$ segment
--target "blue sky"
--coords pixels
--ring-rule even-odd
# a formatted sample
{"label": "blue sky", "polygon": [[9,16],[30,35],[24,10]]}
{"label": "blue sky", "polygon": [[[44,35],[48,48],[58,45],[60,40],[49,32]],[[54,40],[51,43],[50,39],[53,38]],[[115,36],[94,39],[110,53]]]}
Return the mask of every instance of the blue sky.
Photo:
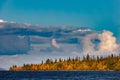
{"label": "blue sky", "polygon": [[53,25],[57,26],[60,25],[64,25],[88,27],[94,27],[102,25],[104,26],[109,25],[109,26],[114,25],[118,25],[120,24],[119,21],[120,20],[119,13],[120,13],[119,6],[120,1],[118,0],[0,0],[0,18],[3,19],[10,21],[14,21],[18,22],[25,23],[37,24],[45,26]]}

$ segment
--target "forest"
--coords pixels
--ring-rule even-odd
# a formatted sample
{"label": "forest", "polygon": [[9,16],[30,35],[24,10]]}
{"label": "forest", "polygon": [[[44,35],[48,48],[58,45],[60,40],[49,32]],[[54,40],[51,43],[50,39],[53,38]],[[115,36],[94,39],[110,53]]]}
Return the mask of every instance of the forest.
{"label": "forest", "polygon": [[85,57],[84,55],[83,58],[77,57],[77,56],[74,58],[70,58],[70,57],[67,59],[60,59],[62,58],[53,60],[51,59],[45,59],[47,60],[43,62],[43,61],[39,64],[24,64],[21,66],[14,65],[9,68],[9,70],[13,71],[17,71],[32,70],[36,70],[34,71],[41,70],[101,70],[99,71],[108,70],[118,70],[116,71],[120,70],[120,55],[116,55],[118,56],[112,54],[109,56],[104,57],[102,56],[95,56],[97,57],[92,56],[92,58],[88,53]]}

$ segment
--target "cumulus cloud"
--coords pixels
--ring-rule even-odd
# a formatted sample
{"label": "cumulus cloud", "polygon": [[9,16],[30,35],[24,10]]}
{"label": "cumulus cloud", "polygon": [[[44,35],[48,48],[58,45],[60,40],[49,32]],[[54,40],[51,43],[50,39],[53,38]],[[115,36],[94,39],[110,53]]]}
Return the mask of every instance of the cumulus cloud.
{"label": "cumulus cloud", "polygon": [[95,54],[110,53],[114,53],[118,50],[119,46],[116,42],[116,38],[114,37],[112,32],[105,30],[100,34],[98,33],[89,34],[83,38],[83,53],[86,54]]}
{"label": "cumulus cloud", "polygon": [[103,33],[98,35],[101,42],[99,46],[99,50],[103,52],[107,52],[105,51],[111,52],[115,52],[118,48],[119,46],[116,42],[116,38],[114,37],[112,32],[104,30]]}

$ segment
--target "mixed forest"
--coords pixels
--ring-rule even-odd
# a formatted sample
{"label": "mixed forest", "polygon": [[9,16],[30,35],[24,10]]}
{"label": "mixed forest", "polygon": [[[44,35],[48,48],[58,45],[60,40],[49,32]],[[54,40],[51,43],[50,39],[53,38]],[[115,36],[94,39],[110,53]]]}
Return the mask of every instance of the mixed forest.
{"label": "mixed forest", "polygon": [[120,55],[118,56],[116,56],[112,54],[112,55],[105,57],[95,56],[97,57],[92,56],[92,57],[88,55],[85,56],[81,59],[80,57],[70,58],[70,57],[67,59],[60,59],[62,58],[53,60],[51,59],[47,59],[47,60],[43,62],[43,61],[39,64],[24,64],[21,66],[14,65],[9,68],[9,69],[13,71],[17,71],[32,70],[120,70]]}

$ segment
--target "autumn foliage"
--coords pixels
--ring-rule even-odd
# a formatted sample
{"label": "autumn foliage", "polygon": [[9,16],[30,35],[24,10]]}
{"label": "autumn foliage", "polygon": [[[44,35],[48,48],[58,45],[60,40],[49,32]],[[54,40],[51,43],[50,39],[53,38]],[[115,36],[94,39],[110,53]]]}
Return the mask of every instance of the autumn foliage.
{"label": "autumn foliage", "polygon": [[23,66],[12,65],[14,66],[10,67],[10,70],[16,71],[31,70],[120,70],[120,56],[114,56],[112,53],[112,55],[105,57],[97,57],[99,56],[95,57],[91,57],[88,55],[84,56],[81,60],[80,57],[73,58],[69,58],[65,60],[64,60],[60,58],[59,60],[55,59],[54,61],[51,59],[47,59],[44,63],[43,61],[39,64],[23,64]]}

